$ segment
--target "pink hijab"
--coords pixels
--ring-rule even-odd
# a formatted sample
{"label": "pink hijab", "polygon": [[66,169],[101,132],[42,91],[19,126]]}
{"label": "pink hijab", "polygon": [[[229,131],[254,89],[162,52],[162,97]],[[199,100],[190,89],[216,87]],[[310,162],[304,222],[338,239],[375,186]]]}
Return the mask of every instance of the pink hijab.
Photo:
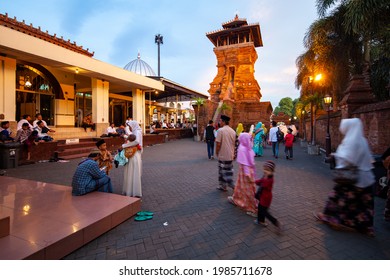
{"label": "pink hijab", "polygon": [[255,162],[254,157],[255,155],[252,149],[253,145],[252,141],[252,137],[249,133],[243,132],[239,135],[238,141],[239,139],[239,144],[237,152],[237,162],[240,164],[248,166],[253,167],[255,166]]}

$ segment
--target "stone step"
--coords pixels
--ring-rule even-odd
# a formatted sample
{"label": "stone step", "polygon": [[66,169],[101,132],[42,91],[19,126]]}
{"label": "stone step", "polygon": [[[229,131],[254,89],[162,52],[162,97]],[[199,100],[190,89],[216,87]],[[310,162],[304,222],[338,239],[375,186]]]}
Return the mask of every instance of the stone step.
{"label": "stone step", "polygon": [[83,141],[76,144],[58,144],[57,149],[59,150],[57,151],[62,151],[75,149],[80,148],[91,148],[96,147],[95,145],[96,141]]}
{"label": "stone step", "polygon": [[90,139],[98,136],[96,131],[92,131],[88,128],[85,132],[83,128],[73,127],[66,128],[58,127],[53,127],[53,129],[57,132],[49,134],[57,141],[69,139],[75,139],[90,138]]}
{"label": "stone step", "polygon": [[83,147],[81,148],[77,148],[67,149],[62,151],[58,151],[58,157],[62,157],[61,158],[65,156],[71,155],[86,154],[87,152],[87,156],[94,148],[95,147]]}
{"label": "stone step", "polygon": [[59,156],[60,159],[65,160],[75,159],[79,158],[88,157],[88,155],[91,153],[77,153],[79,154],[63,155]]}

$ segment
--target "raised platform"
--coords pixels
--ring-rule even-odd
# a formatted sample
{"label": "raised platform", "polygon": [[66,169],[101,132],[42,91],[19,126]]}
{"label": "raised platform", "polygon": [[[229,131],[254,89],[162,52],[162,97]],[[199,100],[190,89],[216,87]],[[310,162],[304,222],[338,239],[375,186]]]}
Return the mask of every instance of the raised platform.
{"label": "raised platform", "polygon": [[2,176],[0,180],[0,219],[10,217],[10,234],[0,238],[0,260],[34,259],[39,260],[60,259],[75,250],[89,242],[133,216],[141,209],[141,200],[137,198],[99,192],[95,192],[82,196],[71,196],[71,187]]}

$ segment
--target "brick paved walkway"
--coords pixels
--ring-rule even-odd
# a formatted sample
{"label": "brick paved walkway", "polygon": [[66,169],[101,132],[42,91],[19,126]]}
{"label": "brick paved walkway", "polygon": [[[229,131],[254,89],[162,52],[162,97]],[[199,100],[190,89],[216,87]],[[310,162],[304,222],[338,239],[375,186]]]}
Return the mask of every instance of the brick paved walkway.
{"label": "brick paved walkway", "polygon": [[[329,192],[332,188],[331,172],[321,156],[308,155],[297,143],[294,148],[294,161],[287,161],[282,157],[276,160],[276,172],[273,203],[270,211],[283,223],[284,231],[280,236],[272,225],[265,228],[254,225],[253,218],[227,202],[227,197],[230,193],[224,193],[217,190],[217,160],[207,160],[206,143],[185,139],[145,148],[143,156],[143,196],[142,209],[152,211],[156,214],[151,221],[137,222],[132,218],[69,255],[64,259],[186,259],[250,259],[287,260],[328,259],[333,260],[350,259],[390,259],[390,224],[383,221],[384,200],[377,197],[375,203],[376,211],[375,222],[376,238],[371,238],[359,233],[335,231],[313,219],[312,212],[322,210]],[[79,160],[73,160],[67,163],[41,163],[7,170],[7,176],[11,176],[66,185],[70,185],[72,176]],[[123,173],[123,166],[113,170],[111,174],[116,193],[120,193]],[[257,175],[260,176],[262,161],[272,159],[270,148],[266,148],[264,157],[256,159]]]}

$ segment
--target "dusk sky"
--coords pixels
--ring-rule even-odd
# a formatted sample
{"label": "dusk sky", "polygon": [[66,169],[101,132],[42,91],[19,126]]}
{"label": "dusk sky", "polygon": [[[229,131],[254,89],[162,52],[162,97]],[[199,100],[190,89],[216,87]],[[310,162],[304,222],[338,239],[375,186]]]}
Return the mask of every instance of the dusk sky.
{"label": "dusk sky", "polygon": [[196,0],[191,1],[165,0],[40,0],[31,1],[21,0],[5,0],[0,2],[0,12],[16,18],[20,21],[25,20],[26,24],[32,23],[34,27],[40,26],[42,30],[73,41],[95,53],[94,58],[123,68],[127,63],[137,58],[138,51],[141,55],[141,59],[148,63],[157,75],[157,46],[154,41],[155,34],[163,35],[163,43],[160,47],[160,65],[161,76],[174,81],[184,86],[208,95],[209,84],[217,74],[216,59],[213,49],[213,45],[206,36],[207,32],[222,29],[222,24],[233,19],[236,13],[241,18],[247,19],[248,23],[259,23],[264,46],[257,48],[258,58],[255,65],[255,77],[261,87],[262,101],[270,101],[275,109],[281,98],[288,96],[294,99],[299,97],[299,92],[295,87],[296,68],[295,59],[304,52],[303,38],[310,25],[317,17],[315,0],[299,0],[295,1],[283,0]]}

